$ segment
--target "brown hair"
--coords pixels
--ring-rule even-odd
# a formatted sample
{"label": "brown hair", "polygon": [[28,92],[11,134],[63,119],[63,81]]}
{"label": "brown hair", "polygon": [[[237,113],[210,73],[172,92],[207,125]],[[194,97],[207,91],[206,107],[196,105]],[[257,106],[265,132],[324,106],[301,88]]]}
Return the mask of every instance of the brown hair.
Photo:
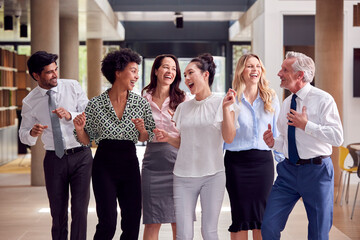
{"label": "brown hair", "polygon": [[176,75],[174,80],[170,87],[169,93],[170,101],[169,107],[173,110],[176,110],[177,106],[185,100],[185,92],[180,89],[179,85],[181,81],[181,74],[179,64],[177,59],[174,55],[168,54],[164,54],[157,56],[154,61],[151,72],[150,82],[147,86],[143,88],[142,93],[142,95],[145,91],[152,94],[154,93],[157,86],[157,76],[155,75],[155,71],[161,66],[162,62],[163,59],[167,57],[171,58],[175,61],[176,67]]}

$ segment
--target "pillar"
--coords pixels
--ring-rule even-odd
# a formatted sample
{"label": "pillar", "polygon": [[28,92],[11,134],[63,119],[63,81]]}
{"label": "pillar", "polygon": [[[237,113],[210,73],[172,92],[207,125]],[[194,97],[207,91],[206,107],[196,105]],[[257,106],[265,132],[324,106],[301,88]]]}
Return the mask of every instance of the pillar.
{"label": "pillar", "polygon": [[[316,66],[315,85],[320,88],[329,93],[333,96],[337,104],[341,119],[343,115],[343,29],[344,7],[344,0],[316,0],[315,34],[315,62]],[[333,151],[332,158],[335,171],[335,184],[337,187],[340,176],[339,159],[338,148],[333,147]]]}
{"label": "pillar", "polygon": [[[31,0],[31,53],[34,53],[40,50],[42,50],[56,54],[59,54],[59,0]],[[43,160],[45,155],[45,151],[42,142],[39,136],[37,143],[31,147],[31,186],[45,186],[45,181],[43,167]],[[37,87],[37,81],[32,81],[32,88]]]}
{"label": "pillar", "polygon": [[87,69],[88,85],[87,90],[88,88],[88,98],[90,99],[95,96],[98,96],[101,92],[102,82],[101,63],[102,57],[103,59],[102,52],[102,48],[103,46],[102,39],[87,39],[86,43],[87,47]]}
{"label": "pillar", "polygon": [[79,39],[78,26],[78,22],[77,9],[75,14],[71,16],[61,16],[60,19],[60,64],[61,68],[60,77],[63,78],[79,80]]}

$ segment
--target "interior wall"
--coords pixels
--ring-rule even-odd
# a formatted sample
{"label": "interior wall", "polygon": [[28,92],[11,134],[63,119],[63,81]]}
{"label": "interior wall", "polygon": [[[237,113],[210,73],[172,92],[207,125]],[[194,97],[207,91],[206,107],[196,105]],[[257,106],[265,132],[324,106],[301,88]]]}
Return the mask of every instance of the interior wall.
{"label": "interior wall", "polygon": [[[284,54],[283,29],[283,15],[315,15],[315,1],[277,0],[257,0],[264,1],[265,12],[256,19],[253,24],[253,37],[252,41],[253,51],[261,57],[265,65],[267,72],[267,76],[270,81],[271,88],[274,88],[280,99],[284,91],[280,87],[280,81],[277,74],[280,69]],[[360,27],[353,27],[353,5],[359,3],[360,1],[351,1],[346,0],[344,3],[344,48],[343,99],[344,105],[343,107],[344,145],[354,142],[359,142],[360,123],[360,98],[353,98],[353,48],[360,48]],[[262,29],[261,25],[265,26]]]}
{"label": "interior wall", "polygon": [[359,138],[360,128],[360,124],[358,124],[360,121],[360,99],[358,96],[357,98],[353,97],[353,48],[360,48],[360,27],[353,27],[353,5],[359,3],[360,1],[344,1],[344,67],[343,98],[343,107],[344,115],[343,119],[345,142],[344,140],[344,145],[356,142],[360,142],[360,136]]}

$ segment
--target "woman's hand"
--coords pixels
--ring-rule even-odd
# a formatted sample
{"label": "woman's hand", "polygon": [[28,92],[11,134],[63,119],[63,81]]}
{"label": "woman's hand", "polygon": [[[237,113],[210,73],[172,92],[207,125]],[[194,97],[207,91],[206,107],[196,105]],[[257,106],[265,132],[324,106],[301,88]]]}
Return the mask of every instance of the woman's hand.
{"label": "woman's hand", "polygon": [[139,136],[138,140],[142,142],[146,141],[147,139],[148,141],[149,136],[148,132],[147,132],[144,124],[144,120],[140,118],[135,118],[137,119],[132,119],[130,120],[134,123],[135,127],[139,132]]}
{"label": "woman's hand", "polygon": [[230,88],[229,89],[226,95],[223,100],[223,108],[227,108],[233,104],[234,102],[235,104],[236,91]]}
{"label": "woman's hand", "polygon": [[157,140],[157,141],[162,142],[168,142],[169,140],[169,135],[165,130],[161,129],[155,128],[153,131]]}
{"label": "woman's hand", "polygon": [[179,148],[181,140],[181,138],[179,137],[171,137],[165,130],[156,128],[153,131],[158,142],[166,142],[175,147],[175,148]]}
{"label": "woman's hand", "polygon": [[82,113],[76,116],[73,121],[74,125],[77,135],[78,141],[82,143],[83,145],[87,145],[90,143],[90,139],[88,135],[85,131],[84,129],[86,122],[86,116],[84,112],[82,112]]}
{"label": "woman's hand", "polygon": [[84,112],[82,112],[82,113],[76,116],[73,121],[75,128],[77,132],[84,130],[84,129],[86,122],[86,116]]}
{"label": "woman's hand", "polygon": [[136,129],[141,133],[146,132],[146,129],[144,124],[144,120],[140,118],[135,118],[137,119],[131,119],[131,120],[134,124]]}

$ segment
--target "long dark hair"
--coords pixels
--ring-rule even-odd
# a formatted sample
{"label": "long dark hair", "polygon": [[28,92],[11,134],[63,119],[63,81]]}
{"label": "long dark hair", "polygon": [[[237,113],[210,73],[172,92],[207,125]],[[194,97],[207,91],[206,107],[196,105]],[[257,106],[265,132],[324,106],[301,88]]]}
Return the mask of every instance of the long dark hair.
{"label": "long dark hair", "polygon": [[179,87],[179,85],[181,81],[181,74],[179,64],[177,59],[174,55],[168,54],[164,54],[157,56],[154,61],[151,72],[150,82],[147,86],[143,88],[142,93],[142,95],[145,91],[154,94],[155,90],[157,86],[157,76],[155,75],[155,71],[161,66],[162,62],[163,59],[167,57],[171,58],[175,61],[176,67],[176,74],[175,78],[173,82],[170,86],[169,94],[170,100],[170,109],[175,110],[179,104],[185,100],[185,93]]}

